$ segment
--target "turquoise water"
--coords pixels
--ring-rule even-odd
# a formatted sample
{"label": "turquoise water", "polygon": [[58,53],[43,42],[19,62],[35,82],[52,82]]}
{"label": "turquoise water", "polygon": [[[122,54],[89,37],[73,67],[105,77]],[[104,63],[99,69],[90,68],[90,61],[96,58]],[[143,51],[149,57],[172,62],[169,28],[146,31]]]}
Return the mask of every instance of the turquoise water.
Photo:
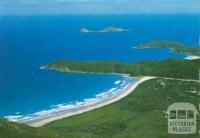
{"label": "turquoise water", "polygon": [[[114,15],[98,16],[60,16],[1,16],[0,19],[0,116],[26,116],[40,111],[53,109],[59,107],[55,105],[74,103],[76,101],[84,101],[84,99],[91,98],[100,93],[108,91],[115,87],[119,88],[123,80],[127,80],[127,85],[134,80],[128,80],[127,77],[116,75],[80,74],[76,73],[61,73],[57,72],[40,70],[39,67],[57,59],[93,60],[108,60],[132,62],[147,60],[162,60],[170,58],[184,58],[186,54],[176,54],[169,51],[169,49],[162,49],[158,48],[152,49],[134,49],[134,47],[148,40],[163,39],[180,41],[194,46],[198,46],[199,24],[197,15],[130,15],[118,16]],[[129,32],[111,33],[80,33],[79,30],[83,27],[99,30],[108,26],[120,27],[133,30]],[[120,83],[115,83],[119,81],[120,79]]]}

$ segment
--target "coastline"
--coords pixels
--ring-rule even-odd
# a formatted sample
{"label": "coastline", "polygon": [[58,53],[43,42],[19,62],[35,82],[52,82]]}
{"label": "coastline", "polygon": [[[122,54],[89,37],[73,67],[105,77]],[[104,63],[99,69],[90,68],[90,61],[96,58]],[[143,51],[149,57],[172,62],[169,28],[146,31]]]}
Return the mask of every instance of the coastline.
{"label": "coastline", "polygon": [[89,74],[106,74],[115,75],[119,75],[127,77],[133,77],[129,74],[127,74],[123,73],[125,74],[112,72],[111,73],[99,72],[91,72],[77,71],[71,70],[68,68],[64,71],[54,69],[44,65],[44,66],[39,67],[39,69],[44,70],[49,70],[61,72],[68,73],[74,73]]}
{"label": "coastline", "polygon": [[75,115],[76,115],[93,110],[108,105],[117,101],[125,97],[131,93],[138,85],[148,80],[153,79],[156,77],[146,76],[145,76],[134,82],[129,86],[124,89],[117,95],[115,95],[106,99],[104,99],[93,104],[88,105],[75,108],[75,109],[68,111],[62,111],[59,113],[55,114],[55,115],[43,118],[41,118],[31,121],[25,123],[28,125],[34,127],[39,127],[56,120],[62,119],[68,117]]}
{"label": "coastline", "polygon": [[[56,113],[51,116],[47,116],[40,118],[23,122],[29,125],[34,127],[38,127],[44,125],[53,121],[79,114],[93,110],[115,102],[125,97],[131,93],[138,85],[147,80],[149,80],[154,78],[156,77],[145,76],[143,77],[139,77],[141,78],[132,83],[125,88],[120,90],[119,88],[119,90],[120,92],[107,98],[103,98],[100,100],[96,102],[91,102],[91,104],[87,104],[80,106],[74,108],[69,110],[64,110]],[[66,69],[65,71],[59,70],[53,69],[55,68],[50,68],[47,66],[43,66],[39,68],[45,70],[55,70],[61,72],[81,73],[96,74],[106,74],[121,75],[127,77],[133,78],[130,74],[112,73],[106,73],[102,72],[98,73],[92,72],[74,71],[67,68]],[[199,59],[200,57],[200,56],[189,55],[188,53],[184,59],[188,60],[192,60]],[[172,48],[171,50],[173,50]]]}
{"label": "coastline", "polygon": [[89,74],[98,74],[103,75],[103,74],[107,75],[105,74],[112,75],[118,75],[126,77],[134,78],[134,76],[131,76],[131,74],[126,73],[128,74],[124,73],[117,73],[113,72],[109,73],[101,72],[91,72],[77,71],[71,70],[68,68],[64,71],[58,70],[51,68],[48,67],[44,65],[44,66],[39,67],[39,69],[44,70],[49,70],[59,72],[70,73],[74,73]]}
{"label": "coastline", "polygon": [[[82,99],[66,102],[61,103],[53,105],[52,105],[48,108],[44,109],[28,114],[21,114],[9,115],[4,116],[4,118],[5,118],[12,122],[16,122],[26,124],[28,124],[35,121],[36,120],[41,120],[45,118],[48,118],[53,116],[62,114],[64,113],[73,111],[79,109],[79,108],[84,106],[84,107],[89,105],[94,104],[98,102],[103,101],[107,99],[116,95],[120,94],[123,90],[124,89],[137,80],[141,78],[139,77],[131,77],[130,75],[126,74],[113,73],[110,75],[118,75],[122,77],[123,78],[120,78],[113,83],[114,85],[110,88],[103,91],[99,91],[97,94],[90,97],[86,97]],[[54,70],[52,69],[48,69],[47,67],[43,66],[41,66],[40,69],[47,70]],[[87,72],[75,72],[71,71],[68,73],[81,73],[85,74]],[[99,73],[101,74],[110,74],[108,73]],[[99,74],[97,73],[92,73],[93,74]],[[92,74],[90,73],[88,73],[88,74]]]}
{"label": "coastline", "polygon": [[188,55],[183,59],[192,60],[200,59],[200,56],[191,55]]}

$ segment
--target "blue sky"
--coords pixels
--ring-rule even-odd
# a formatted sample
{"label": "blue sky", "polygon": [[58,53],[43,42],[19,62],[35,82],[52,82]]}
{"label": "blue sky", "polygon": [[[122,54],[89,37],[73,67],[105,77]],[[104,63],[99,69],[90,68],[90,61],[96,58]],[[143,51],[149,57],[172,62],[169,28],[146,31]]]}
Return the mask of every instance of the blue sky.
{"label": "blue sky", "polygon": [[190,13],[199,12],[198,9],[200,6],[200,0],[0,0],[0,14],[55,14],[109,14],[107,13],[113,14],[136,13]]}

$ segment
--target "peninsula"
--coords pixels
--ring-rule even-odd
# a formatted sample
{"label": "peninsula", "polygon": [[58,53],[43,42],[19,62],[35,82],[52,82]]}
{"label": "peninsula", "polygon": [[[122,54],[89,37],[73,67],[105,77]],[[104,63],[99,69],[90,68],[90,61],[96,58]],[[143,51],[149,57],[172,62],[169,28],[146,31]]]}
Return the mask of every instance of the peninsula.
{"label": "peninsula", "polygon": [[58,71],[63,72],[73,72],[94,73],[112,73],[129,74],[132,76],[153,76],[164,77],[192,79],[199,79],[199,75],[200,59],[193,60],[179,59],[167,59],[169,60],[159,61],[146,61],[134,63],[113,62],[111,61],[88,61],[82,62],[84,61],[64,60],[57,60],[53,62],[46,65],[45,69]]}
{"label": "peninsula", "polygon": [[143,44],[137,47],[140,48],[170,48],[173,52],[180,53],[184,53],[189,55],[187,56],[195,56],[196,60],[198,58],[200,58],[200,46],[193,46],[187,45],[183,43],[174,41],[164,40],[152,40],[154,41],[150,41],[146,42]]}

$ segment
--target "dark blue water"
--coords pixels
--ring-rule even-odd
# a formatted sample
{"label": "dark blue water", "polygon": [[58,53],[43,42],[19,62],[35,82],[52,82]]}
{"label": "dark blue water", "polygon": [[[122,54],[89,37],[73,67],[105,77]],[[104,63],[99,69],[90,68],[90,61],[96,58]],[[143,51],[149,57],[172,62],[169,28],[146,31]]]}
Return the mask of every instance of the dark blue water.
{"label": "dark blue water", "polygon": [[[133,47],[146,41],[158,39],[174,40],[195,46],[198,46],[199,26],[198,15],[128,15],[118,16],[114,15],[84,16],[60,16],[0,16],[0,116],[11,115],[15,115],[17,111],[23,114],[30,114],[60,103],[65,103],[92,97],[98,93],[108,90],[116,85],[113,83],[118,80],[123,80],[122,76],[105,75],[73,74],[53,72],[40,70],[39,67],[57,59],[93,60],[110,60],[132,62],[147,60],[161,60],[169,58],[183,58],[186,54],[176,54],[171,52],[167,49],[133,49]],[[111,33],[79,33],[80,28],[84,27],[96,30],[100,30],[108,26],[127,28],[133,30],[129,32]]]}

